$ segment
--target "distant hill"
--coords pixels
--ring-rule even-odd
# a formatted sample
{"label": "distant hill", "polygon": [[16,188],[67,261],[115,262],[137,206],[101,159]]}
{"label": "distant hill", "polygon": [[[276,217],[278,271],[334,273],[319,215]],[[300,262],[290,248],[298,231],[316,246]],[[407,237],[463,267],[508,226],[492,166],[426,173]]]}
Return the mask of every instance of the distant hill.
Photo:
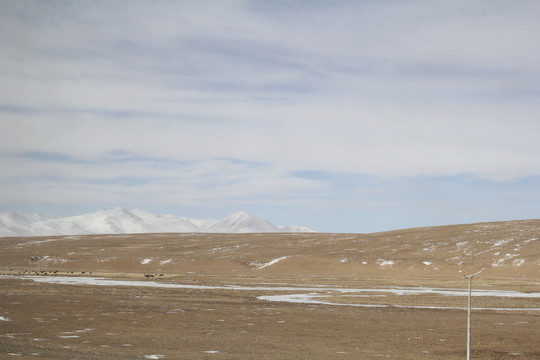
{"label": "distant hill", "polygon": [[299,226],[277,226],[257,216],[244,212],[234,213],[222,220],[189,218],[172,215],[156,215],[139,209],[131,210],[121,208],[102,210],[92,213],[72,217],[56,218],[40,214],[32,214],[21,212],[0,212],[0,237],[23,236],[45,236],[68,235],[103,234],[167,233],[250,233],[273,232],[314,232],[310,228]]}
{"label": "distant hill", "polygon": [[[63,224],[62,219],[43,220],[53,230],[52,224],[70,225],[69,231],[82,231],[82,226],[109,234],[58,236],[34,238],[15,237],[0,239],[0,271],[34,269],[66,270],[83,269],[87,271],[113,273],[157,273],[178,274],[193,273],[223,275],[246,275],[313,276],[325,279],[334,276],[349,278],[353,281],[375,277],[411,279],[419,277],[448,277],[460,280],[463,275],[476,274],[480,277],[531,279],[540,280],[540,220],[527,220],[418,228],[368,234],[345,234],[312,232],[292,233],[279,233],[272,230],[280,229],[263,220],[244,213],[233,214],[225,219],[199,223],[197,227],[185,218],[175,228],[171,225],[167,230],[198,229],[199,233],[185,233],[124,234],[119,231],[147,231],[161,229],[176,217],[153,215],[143,212],[115,209],[73,218]],[[215,233],[220,231],[237,232],[256,230],[257,234]],[[200,232],[202,224],[207,233]]]}

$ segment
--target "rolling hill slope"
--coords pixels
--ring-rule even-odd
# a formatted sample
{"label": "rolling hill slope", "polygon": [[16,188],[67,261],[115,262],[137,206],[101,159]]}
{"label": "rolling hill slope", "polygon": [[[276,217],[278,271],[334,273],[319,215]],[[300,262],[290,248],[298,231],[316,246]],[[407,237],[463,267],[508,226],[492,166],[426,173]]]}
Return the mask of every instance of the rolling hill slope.
{"label": "rolling hill slope", "polygon": [[449,276],[456,277],[479,272],[482,276],[527,278],[540,280],[540,219],[410,229],[370,234],[282,233],[235,234],[201,233],[64,236],[25,238],[4,238],[0,240],[0,263],[4,270],[49,269],[80,270],[102,272],[143,274],[148,273],[183,274],[188,273],[240,275],[341,276],[353,278],[376,276],[401,277]]}

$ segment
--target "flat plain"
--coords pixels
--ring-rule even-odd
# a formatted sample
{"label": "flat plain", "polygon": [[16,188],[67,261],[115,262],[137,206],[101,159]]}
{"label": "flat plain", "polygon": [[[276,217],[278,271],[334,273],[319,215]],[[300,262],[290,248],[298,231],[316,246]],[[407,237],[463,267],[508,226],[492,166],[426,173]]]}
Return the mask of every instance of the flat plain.
{"label": "flat plain", "polygon": [[462,276],[477,273],[473,280],[472,359],[540,359],[540,286],[539,257],[540,219],[412,229],[372,234],[283,233],[245,234],[151,234],[0,238],[0,358],[33,359],[232,359],[465,359],[467,316],[467,281]]}

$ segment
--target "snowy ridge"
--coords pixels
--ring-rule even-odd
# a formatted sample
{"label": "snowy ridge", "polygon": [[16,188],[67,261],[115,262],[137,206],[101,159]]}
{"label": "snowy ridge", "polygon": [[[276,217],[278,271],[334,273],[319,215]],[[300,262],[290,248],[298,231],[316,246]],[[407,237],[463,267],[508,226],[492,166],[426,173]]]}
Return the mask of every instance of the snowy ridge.
{"label": "snowy ridge", "polygon": [[276,232],[314,232],[310,228],[299,226],[287,226],[279,227],[263,219],[245,212],[234,213],[222,220],[206,219],[196,219],[171,215],[155,215],[140,209],[130,210],[123,208],[118,208],[110,210],[102,210],[92,213],[76,216],[60,218],[55,218],[39,214],[32,214],[21,212],[0,212],[0,237],[21,236],[45,236],[68,235],[101,234],[157,233],[245,233]]}
{"label": "snowy ridge", "polygon": [[21,230],[21,226],[26,226],[33,223],[40,222],[52,219],[52,218],[45,215],[39,214],[33,214],[22,212],[0,212],[0,236],[18,236]]}
{"label": "snowy ridge", "polygon": [[208,228],[210,232],[223,233],[223,232],[232,233],[241,233],[254,232],[252,229],[259,229],[255,232],[278,232],[282,231],[280,228],[261,218],[249,214],[245,212],[239,212],[232,214],[221,221],[212,225]]}

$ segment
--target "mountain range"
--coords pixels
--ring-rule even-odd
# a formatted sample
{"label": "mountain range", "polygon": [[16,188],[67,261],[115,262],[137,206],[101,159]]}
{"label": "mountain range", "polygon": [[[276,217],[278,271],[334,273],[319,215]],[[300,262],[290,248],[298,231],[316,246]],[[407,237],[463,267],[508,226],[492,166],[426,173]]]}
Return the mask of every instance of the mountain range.
{"label": "mountain range", "polygon": [[173,215],[156,215],[139,209],[131,210],[122,208],[104,210],[82,215],[58,218],[41,214],[34,214],[22,212],[0,212],[0,237],[23,236],[44,236],[98,234],[166,233],[251,233],[274,232],[314,232],[310,228],[302,226],[277,226],[264,219],[245,212],[234,213],[221,220],[209,219],[198,219]]}

